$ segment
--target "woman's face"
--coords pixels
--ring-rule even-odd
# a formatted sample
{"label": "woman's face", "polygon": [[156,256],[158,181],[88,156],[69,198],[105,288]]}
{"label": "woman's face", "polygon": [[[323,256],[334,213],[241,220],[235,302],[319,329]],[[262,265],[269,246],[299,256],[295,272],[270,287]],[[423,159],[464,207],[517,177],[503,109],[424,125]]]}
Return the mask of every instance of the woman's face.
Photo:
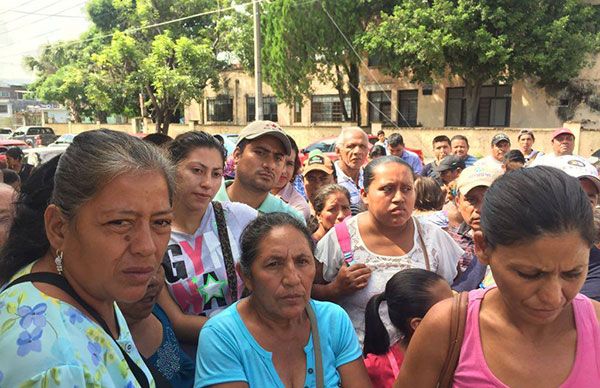
{"label": "woman's face", "polygon": [[144,296],[151,279],[156,273],[168,243],[171,231],[172,211],[168,195],[168,187],[164,176],[158,172],[145,172],[123,174],[112,180],[91,199],[82,205],[73,219],[61,226],[62,236],[58,248],[64,252],[63,267],[69,282],[77,283],[78,288],[95,300],[104,301],[137,302]]}
{"label": "woman's face", "polygon": [[119,303],[119,306],[124,315],[127,320],[131,319],[136,321],[144,319],[150,315],[159,295],[163,288],[164,284],[164,270],[162,266],[159,266],[157,271],[151,279],[146,292],[142,298],[138,301],[133,303]]}
{"label": "woman's face", "polygon": [[341,222],[351,214],[350,204],[346,195],[340,191],[336,191],[329,195],[325,201],[324,209],[317,215],[318,222],[323,226],[326,231],[330,230],[334,225]]}
{"label": "woman's face", "polygon": [[283,171],[274,187],[280,190],[285,187],[288,182],[290,182],[293,177],[296,155],[296,151],[292,150],[290,155],[285,157],[285,163]]}
{"label": "woman's face", "polygon": [[414,189],[414,182],[412,173],[409,168],[398,163],[390,162],[378,166],[373,170],[374,178],[368,188],[368,192],[362,191],[363,202],[368,206],[368,210],[377,221],[383,225],[391,227],[403,225],[411,216],[414,209],[415,201],[416,197]]}
{"label": "woman's face", "polygon": [[177,201],[184,204],[186,208],[192,211],[204,210],[212,200],[218,191],[222,182],[223,170],[223,161],[222,156],[219,151],[213,148],[202,147],[204,148],[196,148],[189,152],[187,156],[177,164]]}
{"label": "woman's face", "polygon": [[496,283],[508,310],[515,319],[533,324],[545,324],[554,321],[580,290],[586,278],[589,258],[590,247],[575,230],[557,235],[544,235],[524,244],[509,246],[499,246],[492,250],[486,252],[482,232],[475,232],[476,254],[485,263],[490,265]]}
{"label": "woman's face", "polygon": [[293,319],[299,317],[303,313],[310,298],[312,284],[316,273],[314,257],[304,234],[290,225],[276,227],[258,242],[258,253],[251,267],[250,277],[244,276],[244,282],[252,292],[252,296],[272,319]]}

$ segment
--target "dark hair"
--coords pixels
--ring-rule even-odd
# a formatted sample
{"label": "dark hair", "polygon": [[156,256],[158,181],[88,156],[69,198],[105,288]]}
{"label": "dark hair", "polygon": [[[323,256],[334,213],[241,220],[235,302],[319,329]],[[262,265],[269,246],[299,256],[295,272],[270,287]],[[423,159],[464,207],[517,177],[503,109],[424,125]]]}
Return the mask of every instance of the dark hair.
{"label": "dark hair", "polygon": [[179,135],[170,143],[167,148],[171,161],[176,165],[188,156],[191,151],[197,148],[208,148],[217,150],[222,157],[223,165],[224,165],[226,157],[226,152],[224,146],[212,135],[203,131],[190,131]]}
{"label": "dark hair", "polygon": [[535,141],[534,133],[531,130],[527,129],[522,129],[518,134],[518,142],[522,136],[525,135],[530,135],[533,141]]}
{"label": "dark hair", "polygon": [[24,152],[18,147],[10,147],[5,153],[6,156],[18,160],[22,160],[24,156]]}
{"label": "dark hair", "polygon": [[441,210],[445,201],[445,193],[434,179],[429,177],[419,177],[415,180],[414,187],[416,198],[415,205],[415,209],[423,211],[436,210]]}
{"label": "dark hair", "polygon": [[364,356],[369,353],[383,355],[389,351],[390,343],[390,338],[379,313],[380,302],[387,301],[388,314],[392,324],[403,334],[403,344],[408,344],[413,333],[410,323],[411,318],[423,318],[434,303],[430,290],[438,282],[445,281],[441,276],[431,271],[417,268],[413,268],[398,272],[387,281],[384,293],[372,296],[365,309],[365,331],[363,351]]}
{"label": "dark hair", "polygon": [[546,234],[558,234],[576,230],[585,241],[591,245],[595,239],[592,209],[587,196],[584,192],[578,180],[555,168],[544,166],[537,166],[532,168],[520,169],[508,172],[496,180],[487,191],[483,202],[481,214],[481,228],[487,244],[493,249],[498,246],[508,246],[531,240]]}
{"label": "dark hair", "polygon": [[339,192],[343,193],[347,198],[349,203],[351,202],[350,197],[349,191],[345,187],[338,184],[329,184],[320,188],[316,194],[312,203],[314,211],[316,215],[320,214],[323,210],[325,206],[325,202],[330,195],[334,193]]}
{"label": "dark hair", "polygon": [[0,285],[6,283],[22,267],[44,255],[48,250],[50,245],[45,232],[44,213],[50,201],[54,187],[54,177],[60,156],[60,154],[35,169],[22,187],[15,205],[15,217],[9,233],[8,239],[0,252]]}
{"label": "dark hair", "polygon": [[432,146],[436,145],[434,144],[440,142],[444,142],[448,143],[449,146],[451,142],[447,135],[440,135],[435,137],[434,137],[432,142]]}
{"label": "dark hair", "polygon": [[[314,254],[315,244],[310,233],[304,224],[298,219],[286,213],[279,212],[262,214],[248,224],[242,233],[240,239],[241,256],[240,261],[241,268],[244,274],[250,276],[251,267],[259,252],[260,243],[274,228],[284,226],[290,226],[301,232],[306,239],[312,253]],[[284,244],[287,242],[281,242]]]}
{"label": "dark hair", "polygon": [[392,133],[388,138],[388,145],[391,147],[404,146],[404,141],[402,135],[398,133]]}
{"label": "dark hair", "polygon": [[291,136],[287,135],[288,139],[290,140],[291,148],[295,153],[296,155],[294,161],[294,170],[291,179],[293,181],[298,173],[302,165],[299,155],[299,149],[296,142]]}
{"label": "dark hair", "polygon": [[466,142],[467,146],[469,146],[468,140],[466,136],[462,135],[455,135],[451,138],[451,142],[455,140],[461,140]]}
{"label": "dark hair", "polygon": [[385,135],[385,134],[384,130],[380,130],[377,132],[377,136],[381,135],[381,134]]}
{"label": "dark hair", "polygon": [[151,143],[157,146],[161,147],[165,146],[166,148],[167,143],[172,142],[173,138],[165,134],[161,133],[151,133],[144,137],[143,140],[147,142]]}
{"label": "dark hair", "polygon": [[3,182],[6,184],[10,185],[16,182],[20,182],[20,177],[16,171],[7,168],[1,170],[3,175]]}
{"label": "dark hair", "polygon": [[0,255],[0,283],[7,281],[21,268],[46,254],[50,248],[45,229],[44,212],[49,204],[54,204],[69,222],[75,217],[80,207],[92,198],[113,179],[124,174],[151,171],[159,172],[164,178],[168,188],[169,200],[171,204],[175,185],[172,165],[162,153],[154,146],[126,133],[109,130],[93,130],[78,134],[63,154],[54,158],[35,169],[22,187],[16,206],[16,215],[6,243]]}
{"label": "dark hair", "polygon": [[391,163],[397,163],[408,168],[414,177],[414,173],[412,167],[406,162],[398,156],[391,155],[387,155],[382,157],[374,159],[365,166],[363,174],[363,185],[365,192],[368,192],[370,185],[374,179],[374,170],[380,165]]}
{"label": "dark hair", "polygon": [[514,149],[509,151],[504,155],[503,160],[504,164],[507,164],[511,162],[516,162],[520,163],[525,164],[525,158],[523,154],[520,150],[519,150]]}
{"label": "dark hair", "polygon": [[372,159],[373,159],[384,156],[387,154],[385,149],[383,146],[379,145],[374,145],[371,149],[369,153],[369,157]]}

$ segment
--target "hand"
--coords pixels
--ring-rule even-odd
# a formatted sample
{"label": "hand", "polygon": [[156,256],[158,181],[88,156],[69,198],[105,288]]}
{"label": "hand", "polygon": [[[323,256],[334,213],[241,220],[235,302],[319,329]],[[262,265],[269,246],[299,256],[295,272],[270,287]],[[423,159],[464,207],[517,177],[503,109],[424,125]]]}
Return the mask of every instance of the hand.
{"label": "hand", "polygon": [[348,295],[362,289],[367,285],[371,275],[372,270],[366,264],[359,263],[348,266],[344,262],[333,282],[333,286],[337,294],[340,296]]}

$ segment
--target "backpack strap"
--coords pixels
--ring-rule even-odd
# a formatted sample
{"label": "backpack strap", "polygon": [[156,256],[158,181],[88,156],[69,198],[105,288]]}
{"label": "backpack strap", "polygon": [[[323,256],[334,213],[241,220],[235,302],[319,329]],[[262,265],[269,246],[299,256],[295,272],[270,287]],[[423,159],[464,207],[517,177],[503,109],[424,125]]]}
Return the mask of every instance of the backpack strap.
{"label": "backpack strap", "polygon": [[468,304],[468,292],[464,291],[454,295],[453,300],[451,313],[450,338],[450,342],[448,352],[442,370],[438,384],[438,388],[448,388],[452,387],[455,373],[458,364],[461,348],[464,338]]}
{"label": "backpack strap", "polygon": [[212,203],[216,221],[218,234],[227,275],[228,284],[232,297],[232,302],[238,301],[237,276],[232,252],[223,208],[221,203],[217,201],[213,201]]}
{"label": "backpack strap", "polygon": [[343,254],[343,260],[347,265],[351,265],[353,261],[353,253],[351,245],[351,238],[349,232],[348,226],[345,221],[343,221],[334,225],[334,227],[337,239]]}
{"label": "backpack strap", "polygon": [[423,252],[426,270],[431,271],[429,256],[424,242],[421,224],[420,223],[416,217],[411,217],[413,218],[416,229],[416,231],[421,249]]}

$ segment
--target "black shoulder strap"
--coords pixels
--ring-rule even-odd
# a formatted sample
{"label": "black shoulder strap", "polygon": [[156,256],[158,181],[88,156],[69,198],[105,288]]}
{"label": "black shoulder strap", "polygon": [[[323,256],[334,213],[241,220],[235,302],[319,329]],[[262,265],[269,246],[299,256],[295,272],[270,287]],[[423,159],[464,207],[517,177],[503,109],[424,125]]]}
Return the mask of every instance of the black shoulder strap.
{"label": "black shoulder strap", "polygon": [[220,243],[227,275],[229,287],[232,295],[232,302],[236,302],[238,298],[237,281],[237,276],[232,252],[223,208],[221,203],[217,201],[213,201],[212,203],[215,215]]}
{"label": "black shoulder strap", "polygon": [[147,377],[143,371],[131,358],[126,351],[122,349],[118,342],[113,337],[105,321],[98,312],[80,297],[64,277],[55,273],[45,272],[37,272],[27,274],[16,279],[8,285],[3,291],[17,284],[28,282],[34,282],[50,284],[63,290],[79,303],[81,307],[85,309],[89,315],[93,317],[115,343],[120,350],[130,369],[140,386],[144,388],[149,388],[149,383]]}

